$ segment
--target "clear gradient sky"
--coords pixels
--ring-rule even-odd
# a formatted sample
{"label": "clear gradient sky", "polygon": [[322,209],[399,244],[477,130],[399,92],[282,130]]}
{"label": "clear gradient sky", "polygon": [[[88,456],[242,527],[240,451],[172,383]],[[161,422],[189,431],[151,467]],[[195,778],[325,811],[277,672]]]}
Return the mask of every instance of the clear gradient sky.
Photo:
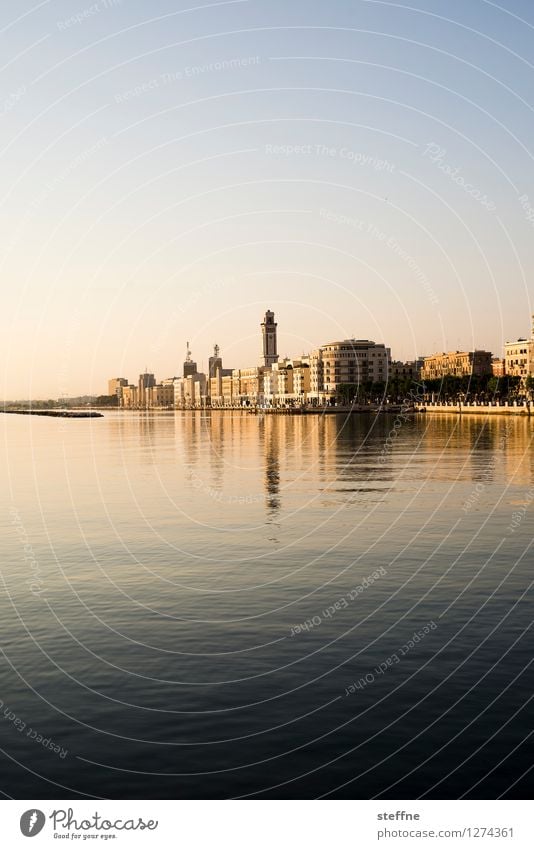
{"label": "clear gradient sky", "polygon": [[277,312],[280,354],[297,355],[331,339],[352,336],[386,342],[395,358],[406,359],[444,349],[487,348],[500,355],[503,341],[530,334],[534,253],[534,4],[525,0],[414,0],[412,4],[377,0],[237,0],[230,2],[111,0],[22,0],[1,4],[0,189],[2,292],[2,395],[7,399],[105,392],[109,376],[127,376],[132,383],[146,366],[158,379],[180,374],[187,339],[199,364],[206,364],[214,342],[220,344],[225,367],[250,366],[260,361],[259,323],[267,307]]}

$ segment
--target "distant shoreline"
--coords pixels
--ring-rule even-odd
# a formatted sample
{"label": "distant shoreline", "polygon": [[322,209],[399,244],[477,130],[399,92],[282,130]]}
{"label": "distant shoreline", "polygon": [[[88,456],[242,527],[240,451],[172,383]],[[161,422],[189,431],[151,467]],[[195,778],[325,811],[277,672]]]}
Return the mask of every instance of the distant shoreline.
{"label": "distant shoreline", "polygon": [[30,409],[1,409],[0,412],[4,414],[23,415],[32,415],[50,417],[74,418],[78,419],[83,418],[98,418],[103,417],[103,413],[93,410],[52,410]]}

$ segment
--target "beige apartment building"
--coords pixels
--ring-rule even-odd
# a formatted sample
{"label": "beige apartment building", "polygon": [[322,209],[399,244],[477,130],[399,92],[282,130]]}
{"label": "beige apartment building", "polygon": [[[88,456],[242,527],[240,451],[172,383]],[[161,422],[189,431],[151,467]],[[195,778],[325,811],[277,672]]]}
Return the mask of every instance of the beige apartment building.
{"label": "beige apartment building", "polygon": [[468,352],[457,351],[437,354],[423,358],[423,365],[421,371],[421,379],[425,380],[440,379],[447,376],[463,377],[473,375],[480,376],[492,374],[492,356],[491,352],[479,350]]}
{"label": "beige apartment building", "polygon": [[421,370],[423,363],[423,359],[405,362],[399,361],[391,361],[389,376],[391,379],[404,380],[411,380],[415,382],[419,379]]}
{"label": "beige apartment building", "polygon": [[503,377],[505,374],[505,359],[497,357],[492,357],[492,373],[494,377]]}
{"label": "beige apartment building", "polygon": [[146,396],[146,406],[150,408],[163,408],[174,409],[175,397],[174,378],[169,378],[147,389]]}
{"label": "beige apartment building", "polygon": [[523,384],[528,376],[534,374],[534,339],[529,340],[521,338],[514,342],[505,343],[504,349],[505,371],[507,375],[516,376],[521,377]]}
{"label": "beige apartment building", "polygon": [[138,403],[139,407],[148,407],[150,397],[149,390],[153,388],[156,384],[155,377],[153,373],[146,372],[139,375],[138,384]]}
{"label": "beige apartment building", "polygon": [[223,375],[221,381],[221,398],[223,406],[233,406],[233,375],[231,374],[229,375]]}
{"label": "beige apartment building", "polygon": [[114,395],[120,398],[122,394],[122,389],[128,386],[128,380],[125,378],[116,377],[118,378],[113,378],[108,381],[108,395]]}
{"label": "beige apartment building", "polygon": [[173,379],[174,397],[174,406],[178,409],[183,409],[206,406],[207,400],[207,393],[208,381],[205,374],[197,372],[180,378]]}
{"label": "beige apartment building", "polygon": [[241,405],[252,405],[261,404],[263,400],[265,366],[257,366],[243,369],[233,369],[232,374],[232,392],[234,404]]}
{"label": "beige apartment building", "polygon": [[132,385],[121,387],[120,406],[125,409],[137,409],[142,408],[146,409],[157,408],[173,409],[174,405],[175,390],[174,389],[174,379],[170,378],[158,384],[143,386],[141,379],[138,386]]}
{"label": "beige apartment building", "polygon": [[211,407],[216,408],[234,407],[234,397],[233,393],[234,389],[233,369],[219,369],[214,377],[209,380],[209,402]]}
{"label": "beige apartment building", "polygon": [[292,360],[293,372],[293,394],[296,399],[306,399],[311,389],[311,369],[309,357],[298,360]]}
{"label": "beige apartment building", "polygon": [[294,405],[305,401],[310,390],[310,364],[308,358],[294,359],[287,358],[274,364],[271,368],[264,371],[264,379],[263,400],[266,406],[281,406]]}
{"label": "beige apartment building", "polygon": [[121,396],[120,401],[120,406],[125,409],[134,409],[138,407],[138,387],[134,385],[129,385],[122,388]]}
{"label": "beige apartment building", "polygon": [[390,349],[383,344],[368,340],[350,339],[328,343],[313,351],[310,356],[310,397],[320,403],[326,403],[337,396],[339,388],[342,384],[360,384],[368,381],[377,382],[386,381],[390,370],[391,358]]}

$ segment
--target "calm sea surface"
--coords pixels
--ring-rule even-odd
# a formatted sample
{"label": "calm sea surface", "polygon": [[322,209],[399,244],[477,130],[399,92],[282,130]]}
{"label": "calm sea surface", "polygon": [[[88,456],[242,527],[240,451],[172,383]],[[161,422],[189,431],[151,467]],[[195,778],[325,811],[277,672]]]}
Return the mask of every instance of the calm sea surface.
{"label": "calm sea surface", "polygon": [[110,414],[93,421],[0,415],[2,446],[0,633],[0,791],[15,798],[220,798],[523,797],[531,795],[534,715],[532,552],[534,497],[533,422],[513,417],[421,416],[393,430],[393,416],[268,417],[216,413]]}

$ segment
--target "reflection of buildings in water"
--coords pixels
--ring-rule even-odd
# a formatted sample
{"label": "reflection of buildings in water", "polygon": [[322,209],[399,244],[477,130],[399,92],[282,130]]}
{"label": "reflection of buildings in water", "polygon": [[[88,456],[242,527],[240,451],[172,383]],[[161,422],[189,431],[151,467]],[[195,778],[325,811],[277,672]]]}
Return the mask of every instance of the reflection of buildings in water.
{"label": "reflection of buildings in water", "polygon": [[110,438],[116,443],[117,431],[123,463],[127,467],[132,461],[133,455],[136,462],[154,464],[158,453],[160,432],[159,423],[151,412],[140,411],[132,414],[120,414],[113,423],[116,427],[110,434]]}
{"label": "reflection of buildings in water", "polygon": [[[283,433],[280,427],[282,423],[273,417],[252,416],[238,411],[209,410],[200,412],[187,411],[177,414],[185,458],[184,465],[191,467],[198,464],[198,474],[191,468],[196,487],[220,504],[222,510],[225,506],[239,504],[245,507],[265,503],[270,521],[280,508],[280,453],[285,451],[285,433],[288,422],[284,422]],[[259,486],[258,475],[263,466],[263,486]]]}
{"label": "reflection of buildings in water", "polygon": [[531,417],[507,416],[506,421],[502,423],[499,438],[504,447],[499,452],[502,456],[503,474],[506,480],[513,480],[514,485],[528,486],[534,482],[534,459],[532,455],[532,448],[534,444],[534,423]]}
{"label": "reflection of buildings in water", "polygon": [[384,446],[386,435],[390,427],[383,417],[372,416],[368,414],[355,414],[347,416],[339,414],[324,416],[324,436],[323,455],[325,472],[340,482],[352,482],[356,484],[384,478],[384,467],[377,464],[377,456]]}
{"label": "reflection of buildings in water", "polygon": [[203,425],[204,414],[200,411],[188,411],[184,412],[176,411],[174,415],[177,426],[177,442],[179,447],[180,459],[185,469],[187,469],[197,465],[201,458],[203,444],[205,439],[205,435]]}
{"label": "reflection of buildings in water", "polygon": [[396,480],[409,480],[422,474],[421,466],[427,466],[426,476],[429,481],[488,483],[512,482],[513,486],[527,489],[534,481],[534,462],[530,451],[534,434],[534,421],[518,416],[421,416],[405,421],[382,460],[387,437],[393,426],[395,416],[345,415],[250,415],[236,411],[189,411],[166,414],[139,411],[109,418],[109,434],[125,474],[133,463],[156,466],[178,501],[184,496],[179,482],[183,475],[206,494],[220,502],[220,510],[242,496],[245,511],[265,506],[267,522],[273,523],[287,500],[302,508],[309,496],[322,490],[359,493],[377,487],[382,492]]}
{"label": "reflection of buildings in water", "polygon": [[432,458],[433,465],[430,477],[434,480],[452,481],[457,480],[489,483],[497,479],[510,480],[515,477],[517,483],[528,483],[532,478],[532,464],[529,447],[534,433],[533,425],[527,417],[502,415],[479,415],[471,414],[463,416],[453,414],[447,415],[417,417],[416,422],[415,438],[421,442],[418,454]]}
{"label": "reflection of buildings in water", "polygon": [[476,444],[477,438],[481,440],[481,450],[490,451],[492,442],[491,431],[483,433],[482,423],[474,421],[471,416],[465,418],[452,414],[448,416],[419,416],[415,418],[414,440],[413,449],[415,462],[422,463],[427,457],[429,462],[428,479],[445,482],[473,480],[477,464]]}
{"label": "reflection of buildings in water", "polygon": [[322,488],[327,488],[345,478],[358,480],[376,476],[377,470],[366,441],[370,421],[369,417],[330,414],[326,415],[280,416],[265,416],[266,427],[272,441],[272,451],[278,444],[278,461],[281,468],[290,472],[288,484],[292,481],[297,491],[315,490],[318,480]]}
{"label": "reflection of buildings in water", "polygon": [[223,415],[207,411],[203,421],[206,450],[209,454],[210,480],[210,485],[215,492],[222,492],[224,485],[224,462],[225,440],[225,431]]}
{"label": "reflection of buildings in water", "polygon": [[337,416],[302,416],[302,424],[306,432],[306,459],[304,463],[306,477],[318,477],[323,484],[327,483],[331,477],[330,469],[329,448],[331,448],[332,436],[328,431],[327,421]]}
{"label": "reflection of buildings in water", "polygon": [[299,496],[307,500],[310,494],[316,492],[317,480],[321,481],[323,486],[329,485],[332,477],[332,464],[336,449],[335,433],[329,433],[330,425],[325,425],[325,419],[336,418],[317,416],[266,415],[260,422],[265,462],[265,493],[268,505],[277,510],[281,508],[281,494],[287,491],[288,497]]}
{"label": "reflection of buildings in water", "polygon": [[267,513],[271,520],[279,513],[281,507],[280,490],[280,453],[285,451],[285,441],[284,437],[287,433],[287,426],[281,427],[277,416],[267,416],[258,422],[260,438],[263,444],[264,462],[264,481]]}
{"label": "reflection of buildings in water", "polygon": [[529,448],[534,436],[534,422],[530,422],[527,417],[509,416],[420,416],[402,421],[393,438],[387,439],[394,429],[395,415],[331,415],[316,418],[317,425],[311,428],[307,438],[313,454],[309,466],[314,466],[320,479],[326,485],[335,485],[336,480],[344,487],[350,482],[361,483],[365,488],[367,481],[389,481],[408,472],[411,463],[430,462],[429,479],[442,481],[467,480],[489,482],[495,478],[511,479],[514,475],[518,482],[528,483],[534,476],[534,462],[531,458]]}

